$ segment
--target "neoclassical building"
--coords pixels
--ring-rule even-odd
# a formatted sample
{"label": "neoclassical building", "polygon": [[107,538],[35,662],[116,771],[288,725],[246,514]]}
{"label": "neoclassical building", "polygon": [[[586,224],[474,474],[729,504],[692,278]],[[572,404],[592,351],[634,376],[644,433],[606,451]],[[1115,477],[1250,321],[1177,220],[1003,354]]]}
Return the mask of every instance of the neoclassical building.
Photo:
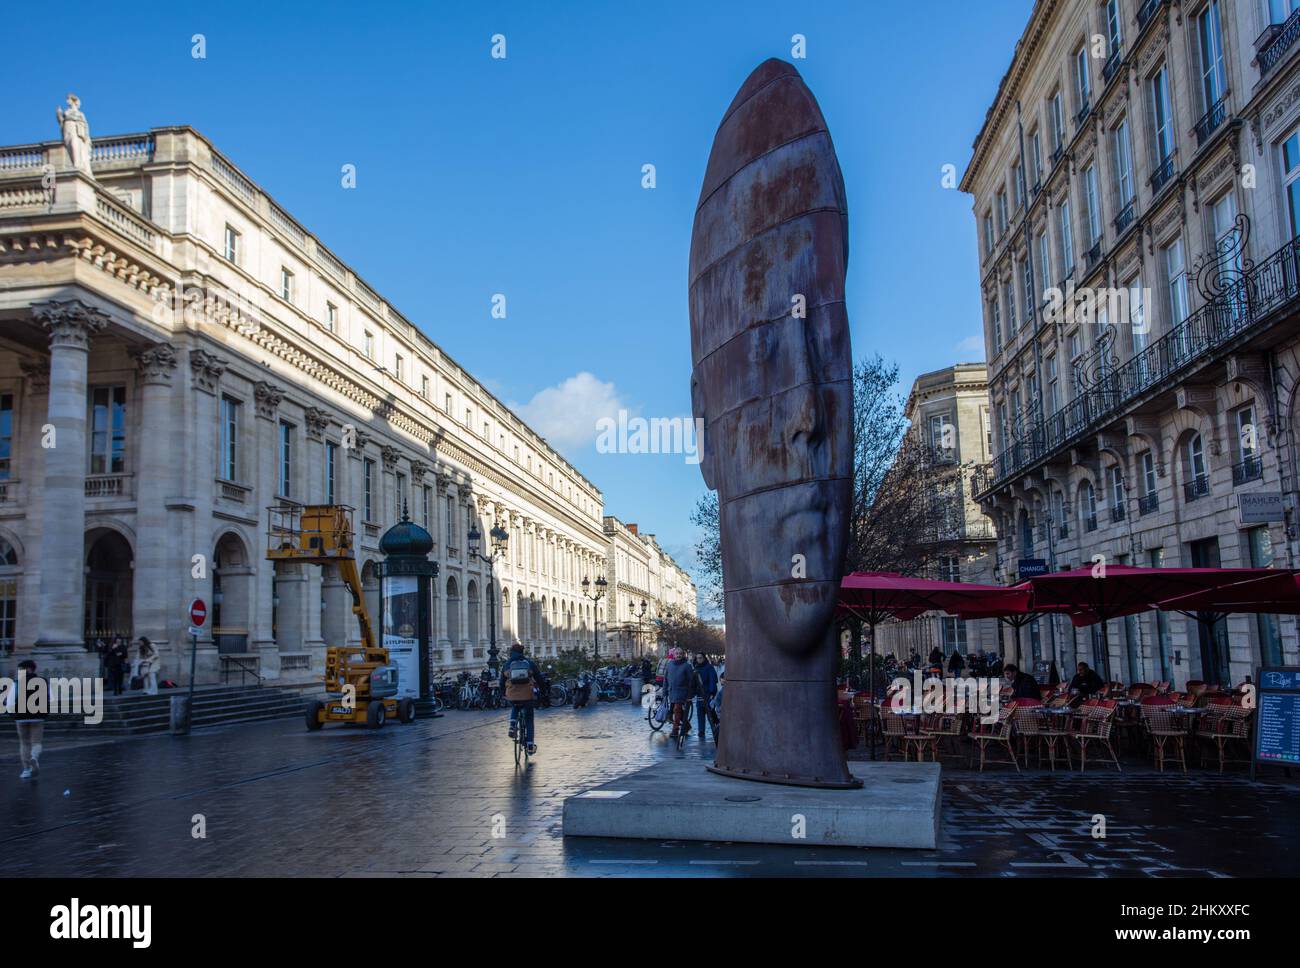
{"label": "neoclassical building", "polygon": [[658,543],[654,534],[644,533],[636,523],[625,523],[612,515],[606,515],[603,522],[607,543],[606,555],[607,639],[617,655],[635,656],[656,652],[658,639],[654,623],[668,606],[675,607],[694,617],[697,613],[695,585],[688,575]]}
{"label": "neoclassical building", "polygon": [[[945,581],[999,583],[1006,579],[996,571],[997,533],[970,493],[972,469],[987,464],[991,456],[989,436],[990,420],[986,364],[960,363],[917,376],[904,407],[910,433],[921,438],[928,460],[927,486],[932,500],[944,509],[934,534],[917,536],[917,541],[933,545],[934,562],[929,577]],[[999,641],[998,624],[993,620],[965,620],[936,613],[927,614],[904,622],[890,622],[878,627],[878,652],[906,659],[913,650],[924,659],[936,645],[949,657],[955,649],[963,654],[978,651],[1013,652],[1014,640]]]}
{"label": "neoclassical building", "polygon": [[[1038,0],[976,140],[962,188],[972,196],[978,232],[993,432],[993,459],[977,473],[972,490],[1000,533],[1000,567],[1013,574],[1020,559],[1044,559],[1054,568],[1091,566],[1094,560],[1149,566],[1292,566],[1296,561],[1297,451],[1300,279],[1300,3],[1283,0]],[[1292,617],[1237,615],[1215,627],[1174,614],[1150,613],[1111,622],[1105,656],[1098,627],[1076,629],[1057,619],[1035,634],[1036,649],[1069,667],[1080,658],[1124,681],[1239,683],[1260,664],[1297,661],[1296,624]]]}
{"label": "neoclassical building", "polygon": [[[435,668],[481,667],[494,617],[499,644],[519,639],[541,656],[591,642],[609,604],[583,598],[580,584],[614,569],[601,492],[192,127],[170,127],[89,142],[65,121],[64,141],[0,148],[0,646],[34,654],[46,670],[93,671],[97,664],[84,645],[98,635],[148,636],[161,650],[163,676],[183,680],[189,671],[188,602],[202,597],[212,613],[198,644],[199,681],[211,681],[237,665],[271,680],[306,682],[322,674],[324,645],[359,635],[345,586],[327,570],[264,560],[267,507],[285,501],[353,506],[361,567],[372,612],[377,611],[377,539],[405,510],[435,537],[440,573],[434,593]],[[471,527],[486,536],[494,524],[510,533],[508,552],[490,569],[467,548]]]}

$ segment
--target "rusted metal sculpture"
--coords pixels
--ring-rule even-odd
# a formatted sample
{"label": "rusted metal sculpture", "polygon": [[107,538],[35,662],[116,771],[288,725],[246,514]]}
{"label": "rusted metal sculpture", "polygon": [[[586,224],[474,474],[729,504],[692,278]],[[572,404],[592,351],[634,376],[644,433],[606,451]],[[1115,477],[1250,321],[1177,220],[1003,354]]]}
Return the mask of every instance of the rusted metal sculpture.
{"label": "rusted metal sculpture", "polygon": [[847,210],[842,176],[827,127],[816,101],[793,66],[775,59],[764,62],[748,77],[728,109],[715,137],[694,222],[690,260],[693,410],[704,422],[701,468],[707,485],[719,494],[726,622],[725,722],[712,772],[751,780],[819,787],[860,786],[848,771],[838,725],[833,679],[837,646],[831,626],[847,540],[853,473],[851,355],[845,300]]}

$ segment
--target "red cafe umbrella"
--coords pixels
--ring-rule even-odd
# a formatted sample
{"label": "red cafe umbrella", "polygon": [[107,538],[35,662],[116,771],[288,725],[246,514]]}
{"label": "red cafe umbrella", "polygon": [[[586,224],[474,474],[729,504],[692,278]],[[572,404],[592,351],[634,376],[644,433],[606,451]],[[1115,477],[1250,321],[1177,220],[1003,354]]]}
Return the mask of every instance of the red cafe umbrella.
{"label": "red cafe umbrella", "polygon": [[[910,577],[891,572],[854,572],[843,578],[837,604],[837,615],[856,617],[871,627],[871,659],[869,667],[869,695],[874,699],[875,626],[890,618],[906,620],[931,610],[955,611],[963,606],[995,607],[999,604],[1013,605],[1017,600],[1027,600],[1028,593],[998,586],[942,581]],[[869,720],[868,745],[874,759],[874,743]]]}
{"label": "red cafe umbrella", "polygon": [[1263,577],[1208,589],[1164,600],[1157,605],[1161,610],[1178,612],[1203,624],[1208,634],[1213,636],[1214,626],[1229,615],[1235,613],[1300,614],[1300,576],[1289,570],[1265,570],[1271,572]]}
{"label": "red cafe umbrella", "polygon": [[1111,619],[1150,610],[1166,600],[1196,592],[1202,592],[1248,580],[1263,578],[1276,573],[1274,569],[1242,568],[1150,568],[1110,564],[1104,566],[1086,567],[1031,577],[1026,582],[1032,589],[1031,607],[1036,610],[1068,613],[1073,624],[1080,627],[1101,622],[1102,648],[1105,679],[1110,680],[1108,631],[1106,623]]}
{"label": "red cafe umbrella", "polygon": [[1004,623],[1014,628],[1016,653],[1015,660],[1018,666],[1022,661],[1021,629],[1039,618],[1045,612],[1031,608],[1032,597],[1030,585],[1026,582],[1003,589],[1015,595],[991,596],[984,600],[964,605],[952,613],[962,620],[997,619],[1000,626]]}

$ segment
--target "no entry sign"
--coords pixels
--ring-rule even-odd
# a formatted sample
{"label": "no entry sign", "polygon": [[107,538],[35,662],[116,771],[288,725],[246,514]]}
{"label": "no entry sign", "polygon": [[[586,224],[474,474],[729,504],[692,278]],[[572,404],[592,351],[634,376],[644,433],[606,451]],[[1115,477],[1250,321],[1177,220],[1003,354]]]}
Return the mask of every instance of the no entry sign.
{"label": "no entry sign", "polygon": [[196,599],[191,602],[189,613],[192,625],[196,627],[200,627],[204,625],[207,615],[207,608],[205,602],[201,599]]}

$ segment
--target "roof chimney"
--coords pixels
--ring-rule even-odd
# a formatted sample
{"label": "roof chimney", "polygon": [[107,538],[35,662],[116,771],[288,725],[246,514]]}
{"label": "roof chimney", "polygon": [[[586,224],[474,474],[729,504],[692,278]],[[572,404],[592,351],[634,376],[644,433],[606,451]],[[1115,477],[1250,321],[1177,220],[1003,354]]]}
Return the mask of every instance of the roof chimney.
{"label": "roof chimney", "polygon": [[634,535],[638,535],[638,527],[636,523],[630,523],[626,525],[629,532]]}

